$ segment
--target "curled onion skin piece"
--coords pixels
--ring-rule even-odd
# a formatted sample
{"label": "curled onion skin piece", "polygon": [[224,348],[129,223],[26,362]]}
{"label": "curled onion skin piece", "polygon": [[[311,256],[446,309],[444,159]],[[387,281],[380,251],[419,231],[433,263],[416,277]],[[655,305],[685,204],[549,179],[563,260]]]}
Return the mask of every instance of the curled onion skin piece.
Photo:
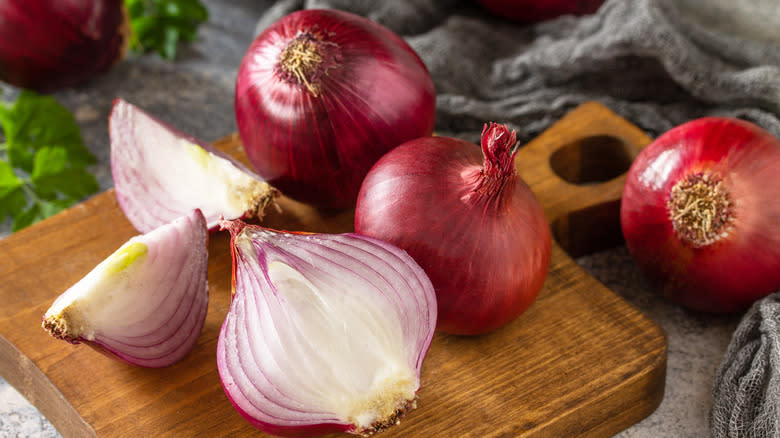
{"label": "curled onion skin piece", "polygon": [[41,92],[50,92],[77,84],[107,71],[124,57],[129,41],[129,20],[122,0],[58,0],[53,2],[46,0],[2,0],[0,6],[0,79],[18,87],[31,89]]}
{"label": "curled onion skin piece", "polygon": [[156,119],[137,107],[121,99],[116,99],[109,120],[109,128],[111,147],[111,168],[117,200],[125,215],[137,230],[143,233],[156,228],[196,208],[202,211],[209,229],[215,229],[221,217],[232,219],[243,217],[262,217],[266,207],[274,201],[279,192],[242,164],[205,142],[183,133]]}
{"label": "curled onion skin piece", "polygon": [[146,234],[134,236],[56,299],[44,315],[42,326],[51,336],[73,344],[84,343],[109,356],[134,365],[153,368],[166,367],[183,359],[195,345],[205,321],[208,306],[207,253],[208,234],[202,212],[194,209],[189,215],[181,217]]}
{"label": "curled onion skin piece", "polygon": [[420,386],[420,370],[434,334],[436,315],[435,293],[427,275],[405,252],[384,242],[355,234],[316,234],[280,232],[236,221],[223,221],[221,226],[230,231],[233,262],[233,296],[228,314],[221,329],[217,347],[217,366],[224,390],[236,410],[254,426],[265,432],[282,436],[312,436],[335,432],[369,435],[395,425],[406,412],[416,407],[416,394]]}
{"label": "curled onion skin piece", "polygon": [[238,129],[249,160],[259,174],[289,197],[321,208],[340,209],[354,206],[361,181],[375,161],[389,150],[405,141],[432,133],[435,119],[435,92],[433,80],[421,59],[404,40],[385,27],[364,17],[338,10],[307,9],[284,16],[260,34],[250,46],[241,63],[236,80],[235,109]]}
{"label": "curled onion skin piece", "polygon": [[355,213],[355,232],[391,243],[407,251],[427,273],[436,290],[438,309],[438,331],[463,335],[480,335],[499,329],[516,319],[532,305],[544,285],[551,258],[551,233],[541,204],[514,168],[516,137],[505,125],[486,124],[482,136],[482,147],[461,139],[439,136],[415,139],[401,145],[382,157],[369,172],[362,185]]}
{"label": "curled onion skin piece", "polygon": [[776,193],[780,183],[780,140],[755,124],[743,120],[721,117],[706,117],[682,124],[661,135],[638,155],[628,172],[621,203],[621,224],[627,247],[638,267],[653,284],[658,293],[688,309],[711,313],[734,313],[743,311],[753,302],[780,289],[780,205]]}

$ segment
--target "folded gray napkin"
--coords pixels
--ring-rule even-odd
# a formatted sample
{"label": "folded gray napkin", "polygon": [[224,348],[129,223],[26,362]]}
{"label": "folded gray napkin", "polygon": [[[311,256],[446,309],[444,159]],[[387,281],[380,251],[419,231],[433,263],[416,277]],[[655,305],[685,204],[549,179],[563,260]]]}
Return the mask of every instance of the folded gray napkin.
{"label": "folded gray napkin", "polygon": [[780,291],[754,304],[741,321],[734,334],[715,378],[713,393],[713,404],[710,421],[712,438],[733,438],[752,437],[759,438],[780,437]]}

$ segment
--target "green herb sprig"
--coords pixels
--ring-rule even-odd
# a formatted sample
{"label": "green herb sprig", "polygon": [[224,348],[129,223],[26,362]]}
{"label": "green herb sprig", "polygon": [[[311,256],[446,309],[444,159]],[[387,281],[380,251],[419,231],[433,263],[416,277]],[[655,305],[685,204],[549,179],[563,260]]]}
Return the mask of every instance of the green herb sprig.
{"label": "green herb sprig", "polygon": [[191,41],[196,38],[198,25],[208,19],[208,9],[198,0],[124,0],[130,19],[132,31],[130,46],[135,52],[140,53],[152,51],[156,52],[164,59],[173,60],[176,56],[177,48],[179,41]]}
{"label": "green herb sprig", "polygon": [[4,141],[0,146],[0,222],[4,222],[7,216],[13,218],[12,230],[16,231],[45,218],[51,216],[99,190],[99,185],[95,177],[87,170],[87,166],[97,163],[96,159],[84,144],[79,127],[71,113],[51,96],[38,94],[24,89],[13,103],[0,102],[0,120]]}

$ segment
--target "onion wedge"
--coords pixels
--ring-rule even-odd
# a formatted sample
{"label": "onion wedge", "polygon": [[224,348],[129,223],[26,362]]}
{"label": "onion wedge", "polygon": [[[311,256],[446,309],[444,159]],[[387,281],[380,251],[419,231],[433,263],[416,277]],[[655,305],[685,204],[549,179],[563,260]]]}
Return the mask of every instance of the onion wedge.
{"label": "onion wedge", "polygon": [[183,133],[153,117],[137,107],[121,99],[116,99],[109,120],[109,129],[111,152],[111,168],[117,200],[125,215],[137,230],[144,233],[187,213],[196,207],[202,211],[209,229],[215,229],[220,218],[233,219],[244,217],[262,217],[265,209],[278,196],[278,191],[242,164],[205,142]]}
{"label": "onion wedge", "polygon": [[42,327],[52,336],[74,344],[85,343],[110,356],[138,366],[157,368],[172,365],[185,357],[195,344],[205,321],[208,303],[207,252],[208,233],[202,213],[194,209],[189,215],[181,217],[146,234],[134,236],[56,299],[43,317]]}

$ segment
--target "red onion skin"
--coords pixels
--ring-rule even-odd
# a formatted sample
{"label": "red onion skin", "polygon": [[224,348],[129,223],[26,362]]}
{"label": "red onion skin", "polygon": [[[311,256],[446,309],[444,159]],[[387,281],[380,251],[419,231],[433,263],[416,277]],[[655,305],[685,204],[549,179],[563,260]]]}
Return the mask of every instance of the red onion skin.
{"label": "red onion skin", "polygon": [[393,150],[377,162],[365,179],[358,198],[355,221],[355,232],[387,241],[407,251],[427,273],[436,291],[438,306],[437,330],[453,334],[474,335],[490,332],[508,324],[531,306],[543,285],[550,262],[551,248],[550,232],[542,207],[526,184],[515,173],[515,180],[505,186],[501,196],[475,197],[464,200],[477,184],[484,160],[479,146],[459,139],[444,137],[428,137],[410,141]]}
{"label": "red onion skin", "polygon": [[[250,46],[238,72],[235,95],[235,109],[238,129],[249,160],[260,175],[287,196],[322,208],[339,209],[354,206],[360,183],[372,165],[388,150],[410,139],[431,134],[435,117],[435,89],[428,70],[418,56],[401,38],[382,26],[365,18],[342,11],[313,9],[295,12],[281,19],[261,33]],[[299,33],[307,31],[323,39],[330,52],[325,61],[328,70],[319,76],[320,93],[317,97],[301,83],[285,79],[278,71],[280,53]]]}
{"label": "red onion skin", "polygon": [[344,433],[349,432],[349,427],[346,425],[332,423],[290,427],[280,426],[257,420],[247,413],[237,404],[230,397],[224,382],[221,382],[227,397],[236,411],[254,427],[265,433],[281,437],[300,437],[304,438],[321,436],[336,433]]}
{"label": "red onion skin", "polygon": [[595,13],[599,8],[603,4],[604,0],[478,0],[481,5],[491,12],[497,15],[510,20],[518,22],[537,22],[552,19],[562,15],[570,14],[575,15],[585,15]]}
{"label": "red onion skin", "polygon": [[222,382],[222,386],[228,399],[239,414],[255,428],[268,434],[281,437],[288,437],[303,438],[314,437],[337,433],[347,433],[351,429],[346,425],[332,423],[290,427],[281,426],[257,420],[247,413],[237,404],[233,400],[230,396],[224,382]]}
{"label": "red onion skin", "polygon": [[[725,118],[707,117],[683,124],[663,134],[641,152],[630,168],[622,197],[621,224],[627,246],[638,267],[667,298],[689,309],[711,313],[733,313],[745,310],[752,302],[780,289],[780,233],[776,230],[780,220],[780,206],[775,192],[780,185],[780,141],[763,129],[746,121]],[[666,206],[673,186],[689,174],[702,172],[721,178],[733,205],[734,219],[727,236],[705,246],[695,247],[680,239],[675,231]]]}
{"label": "red onion skin", "polygon": [[41,92],[50,92],[77,84],[106,71],[124,56],[128,40],[129,25],[122,0],[0,0],[0,79],[18,87],[31,89]]}

